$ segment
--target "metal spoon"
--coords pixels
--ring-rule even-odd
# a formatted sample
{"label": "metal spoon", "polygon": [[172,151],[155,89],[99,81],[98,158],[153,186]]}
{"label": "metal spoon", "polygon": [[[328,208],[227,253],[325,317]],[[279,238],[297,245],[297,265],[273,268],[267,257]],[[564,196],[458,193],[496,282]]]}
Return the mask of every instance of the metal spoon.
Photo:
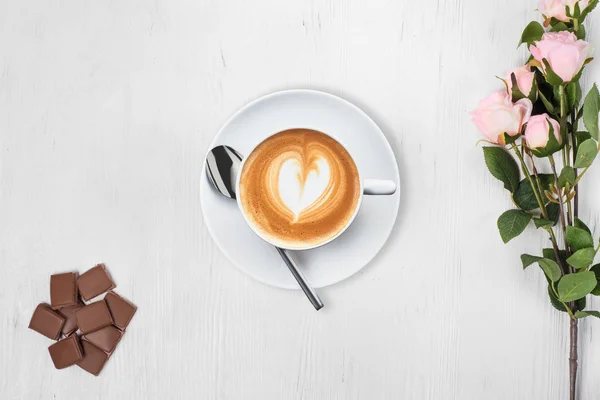
{"label": "metal spoon", "polygon": [[[218,192],[227,197],[232,199],[236,199],[236,180],[243,157],[235,150],[228,146],[217,146],[210,151],[206,160],[206,169],[209,181]],[[323,304],[316,292],[308,283],[305,277],[291,258],[285,249],[276,247],[276,249],[304,292],[317,311],[322,308]]]}

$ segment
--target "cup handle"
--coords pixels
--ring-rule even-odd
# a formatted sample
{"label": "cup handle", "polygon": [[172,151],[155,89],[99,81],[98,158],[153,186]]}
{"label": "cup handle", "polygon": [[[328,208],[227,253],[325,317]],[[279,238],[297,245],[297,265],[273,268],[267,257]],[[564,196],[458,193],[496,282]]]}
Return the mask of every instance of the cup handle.
{"label": "cup handle", "polygon": [[396,183],[390,180],[372,179],[365,179],[363,185],[363,195],[392,195],[396,192],[397,188]]}

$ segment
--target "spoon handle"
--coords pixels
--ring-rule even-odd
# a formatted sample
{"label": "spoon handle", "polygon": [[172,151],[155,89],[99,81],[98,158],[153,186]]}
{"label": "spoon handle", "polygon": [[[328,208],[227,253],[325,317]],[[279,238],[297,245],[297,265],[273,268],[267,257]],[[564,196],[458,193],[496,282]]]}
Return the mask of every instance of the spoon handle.
{"label": "spoon handle", "polygon": [[276,247],[278,252],[290,270],[294,277],[297,281],[303,291],[317,311],[321,309],[324,305],[317,294],[314,290],[308,283],[305,277],[287,253],[286,250]]}

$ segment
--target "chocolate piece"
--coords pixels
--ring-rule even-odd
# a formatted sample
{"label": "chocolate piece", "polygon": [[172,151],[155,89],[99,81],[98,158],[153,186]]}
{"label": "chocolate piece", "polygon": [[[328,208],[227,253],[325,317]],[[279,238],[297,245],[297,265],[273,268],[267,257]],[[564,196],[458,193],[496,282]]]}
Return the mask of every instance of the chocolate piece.
{"label": "chocolate piece", "polygon": [[78,328],[77,322],[75,314],[76,311],[84,306],[84,305],[80,303],[75,305],[67,306],[62,308],[58,311],[65,319],[65,323],[62,329],[62,335],[67,336],[76,331]]}
{"label": "chocolate piece", "polygon": [[75,312],[78,326],[82,333],[85,334],[98,330],[106,326],[111,325],[113,321],[106,303],[102,300],[92,303],[81,308]]}
{"label": "chocolate piece", "polygon": [[30,321],[29,328],[53,340],[58,340],[65,322],[65,318],[54,311],[46,304],[39,304],[36,308]]}
{"label": "chocolate piece", "polygon": [[60,308],[69,305],[73,305],[77,303],[76,273],[64,273],[60,274],[51,275],[50,282],[50,289],[51,307],[54,309]]}
{"label": "chocolate piece", "polygon": [[115,293],[111,291],[105,296],[105,300],[108,306],[114,322],[113,323],[115,326],[122,330],[126,328],[137,309],[137,307]]}
{"label": "chocolate piece", "polygon": [[62,369],[72,365],[83,359],[83,352],[77,335],[73,335],[52,345],[48,349],[51,357],[56,369]]}
{"label": "chocolate piece", "polygon": [[82,298],[87,301],[111,289],[116,288],[114,283],[108,274],[104,265],[103,264],[99,264],[92,268],[77,278],[77,284]]}
{"label": "chocolate piece", "polygon": [[111,325],[112,326],[107,326],[101,329],[83,336],[82,339],[91,343],[102,350],[107,353],[112,353],[120,340],[123,334],[120,330],[115,327]]}
{"label": "chocolate piece", "polygon": [[108,359],[108,355],[103,351],[92,344],[84,340],[81,344],[83,348],[84,354],[84,358],[77,363],[79,367],[92,374],[97,376],[101,371],[105,364]]}

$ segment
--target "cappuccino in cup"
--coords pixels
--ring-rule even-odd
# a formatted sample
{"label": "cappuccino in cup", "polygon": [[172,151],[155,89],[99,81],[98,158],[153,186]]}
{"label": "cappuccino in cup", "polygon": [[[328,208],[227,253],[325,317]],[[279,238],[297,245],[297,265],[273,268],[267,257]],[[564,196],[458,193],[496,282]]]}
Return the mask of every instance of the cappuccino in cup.
{"label": "cappuccino in cup", "polygon": [[262,238],[279,247],[291,249],[312,248],[328,242],[338,236],[354,218],[362,195],[361,180],[357,166],[348,152],[338,141],[319,131],[308,129],[291,129],[274,134],[256,147],[244,162],[240,174],[238,186],[238,201],[248,223]]}

